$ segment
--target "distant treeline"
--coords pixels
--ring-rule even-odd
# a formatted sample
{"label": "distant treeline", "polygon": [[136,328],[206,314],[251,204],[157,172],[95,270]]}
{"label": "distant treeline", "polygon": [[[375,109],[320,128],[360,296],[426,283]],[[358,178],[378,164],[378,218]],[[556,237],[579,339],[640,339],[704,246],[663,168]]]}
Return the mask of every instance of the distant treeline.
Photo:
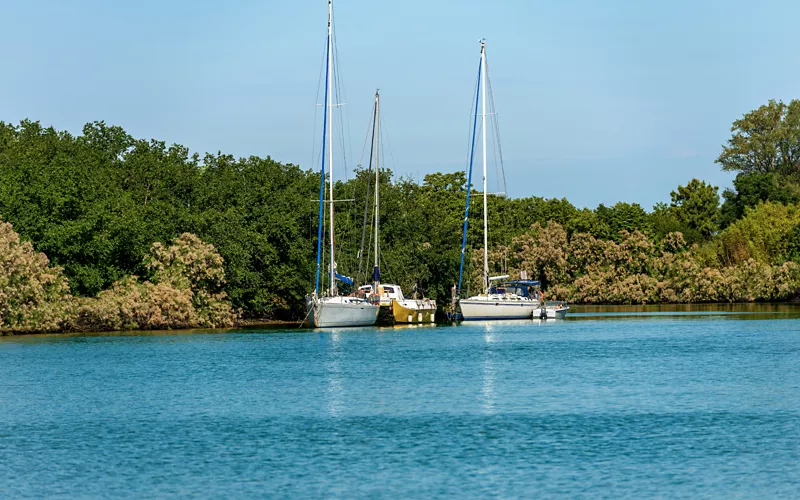
{"label": "distant treeline", "polygon": [[[319,171],[260,157],[238,158],[223,154],[191,155],[184,146],[134,139],[120,128],[99,122],[87,124],[79,136],[42,127],[38,122],[24,121],[17,125],[0,122],[0,221],[11,223],[17,234],[49,259],[49,266],[62,267],[66,282],[60,293],[87,299],[130,282],[130,275],[157,283],[152,264],[153,243],[170,243],[186,232],[196,236],[198,245],[210,244],[223,260],[224,280],[214,287],[242,318],[302,318],[303,297],[312,289],[315,269]],[[724,190],[721,205],[718,188],[694,178],[671,192],[671,204],[658,204],[650,210],[625,202],[579,210],[565,199],[489,197],[492,272],[526,273],[543,281],[547,295],[578,302],[613,303],[781,300],[795,299],[800,284],[800,212],[800,100],[788,104],[772,101],[734,122],[731,137],[717,161],[724,170],[737,172],[733,190]],[[447,303],[458,272],[466,183],[464,172],[428,174],[422,184],[381,170],[381,258],[383,279]],[[337,197],[357,200],[335,205],[338,272],[365,280],[373,258],[365,253],[358,275],[368,173],[360,168],[348,180],[336,182]],[[480,198],[473,197],[468,251],[479,251],[482,213]],[[0,329],[6,328],[14,306],[0,301]],[[475,292],[475,264],[468,269],[467,284]],[[0,279],[0,293],[9,296],[13,283]]]}

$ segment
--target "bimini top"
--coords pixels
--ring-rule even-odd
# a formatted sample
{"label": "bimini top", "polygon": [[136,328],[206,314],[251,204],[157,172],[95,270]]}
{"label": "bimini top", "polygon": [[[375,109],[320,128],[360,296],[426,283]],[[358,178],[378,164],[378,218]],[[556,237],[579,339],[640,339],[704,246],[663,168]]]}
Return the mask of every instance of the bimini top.
{"label": "bimini top", "polygon": [[528,280],[516,280],[512,281],[507,281],[502,283],[505,285],[509,285],[528,286],[538,286],[541,284],[540,281]]}

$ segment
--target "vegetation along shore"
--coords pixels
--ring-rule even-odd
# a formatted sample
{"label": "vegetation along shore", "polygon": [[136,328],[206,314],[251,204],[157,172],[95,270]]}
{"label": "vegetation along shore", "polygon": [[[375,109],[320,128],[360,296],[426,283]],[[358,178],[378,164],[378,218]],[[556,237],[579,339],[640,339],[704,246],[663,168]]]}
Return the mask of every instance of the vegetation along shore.
{"label": "vegetation along shore", "polygon": [[[0,333],[234,326],[239,321],[302,319],[304,296],[314,277],[319,172],[265,158],[236,158],[223,154],[191,155],[185,147],[132,138],[122,128],[99,122],[87,124],[78,137],[28,120],[16,125],[0,122]],[[671,204],[659,203],[650,210],[624,202],[589,209],[575,207],[565,199],[489,197],[490,252],[492,270],[518,276],[521,270],[542,282],[546,297],[578,303],[626,304],[773,301],[797,299],[800,280],[800,99],[787,103],[771,101],[734,122],[731,136],[717,160],[722,169],[736,173],[734,188],[723,191],[695,178],[671,191]],[[381,170],[381,240],[385,278],[408,290],[417,289],[445,305],[458,272],[466,178],[463,172],[427,174],[421,184]],[[336,183],[340,197],[362,200],[337,207],[337,262],[342,269],[357,269],[365,195],[370,178],[359,168],[349,179]],[[478,290],[482,265],[482,248],[471,246],[470,288]],[[475,217],[482,217],[482,203],[470,207]]]}

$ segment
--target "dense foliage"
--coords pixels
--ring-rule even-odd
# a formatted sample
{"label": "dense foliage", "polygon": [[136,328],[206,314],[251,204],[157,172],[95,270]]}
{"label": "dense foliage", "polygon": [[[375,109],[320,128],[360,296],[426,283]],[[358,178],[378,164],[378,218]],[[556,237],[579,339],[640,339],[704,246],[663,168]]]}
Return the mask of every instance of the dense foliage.
{"label": "dense foliage", "polygon": [[30,242],[21,242],[11,224],[0,222],[0,333],[64,331],[76,330],[87,331],[134,329],[155,329],[233,326],[238,316],[222,288],[225,282],[225,276],[222,259],[214,247],[199,240],[196,236],[186,233],[175,240],[174,244],[166,248],[158,242],[154,243],[145,261],[150,271],[152,281],[141,281],[135,276],[126,276],[94,297],[72,297],[61,268],[50,266],[46,255],[34,251]]}
{"label": "dense foliage", "polygon": [[140,282],[136,276],[128,276],[114,283],[110,289],[100,292],[96,298],[87,298],[76,301],[71,327],[78,330],[94,330],[153,329],[233,326],[237,317],[221,287],[225,284],[225,275],[222,258],[213,246],[205,243],[192,234],[184,233],[175,240],[173,245],[165,247],[159,242],[154,243],[145,261],[151,273],[151,281]]}
{"label": "dense foliage", "polygon": [[78,137],[27,121],[17,126],[0,123],[0,218],[12,223],[24,240],[30,241],[55,264],[63,267],[73,293],[93,297],[127,275],[147,275],[145,259],[153,242],[172,240],[187,231],[214,245],[225,259],[226,291],[237,306],[256,316],[286,310],[301,301],[314,265],[310,259],[313,192],[319,178],[294,166],[256,157],[238,159],[225,155],[190,156],[185,147],[154,141],[135,140],[119,128],[97,123],[86,125]]}
{"label": "dense foliage", "polygon": [[763,201],[769,201],[793,204],[800,202],[800,100],[793,100],[788,104],[772,101],[748,113],[734,122],[731,130],[732,136],[717,160],[724,170],[738,172],[734,182],[734,190],[725,190],[721,224],[723,228],[743,216],[746,208],[754,206]]}
{"label": "dense foliage", "polygon": [[50,266],[47,257],[42,253],[35,252],[30,242],[22,242],[10,224],[0,221],[0,331],[55,331],[61,329],[70,306],[69,288],[60,268]]}
{"label": "dense foliage", "polygon": [[[527,232],[514,238],[509,248],[499,248],[492,252],[492,265],[497,266],[505,257],[515,278],[520,270],[530,270],[543,281],[549,298],[581,303],[610,303],[639,304],[669,302],[783,301],[794,298],[800,288],[800,264],[782,258],[791,233],[785,230],[792,223],[796,228],[800,222],[793,209],[789,212],[785,206],[767,203],[752,211],[742,220],[724,232],[718,241],[704,247],[687,245],[681,233],[671,233],[661,241],[654,241],[641,231],[621,232],[619,241],[598,239],[587,233],[568,234],[560,224],[552,222],[543,227],[537,223]],[[778,231],[770,232],[758,223],[778,213],[780,218]],[[482,253],[476,251],[473,255],[474,268],[482,258]],[[474,271],[471,277],[474,286],[481,281]]]}
{"label": "dense foliage", "polygon": [[[185,147],[132,138],[120,128],[98,122],[86,125],[79,136],[42,127],[38,122],[24,121],[17,125],[0,122],[0,218],[13,224],[23,241],[4,245],[2,259],[19,251],[33,259],[43,289],[10,292],[14,278],[2,276],[3,329],[24,327],[34,311],[58,310],[60,297],[70,293],[79,298],[82,322],[96,328],[191,324],[229,325],[233,314],[227,301],[246,318],[298,318],[305,296],[314,286],[319,173],[263,157],[235,158],[223,154],[191,155]],[[649,211],[634,202],[579,209],[565,199],[489,197],[493,271],[525,272],[542,280],[549,294],[579,302],[618,302],[782,300],[797,296],[796,263],[800,261],[800,222],[795,205],[800,201],[800,100],[786,104],[772,101],[733,123],[732,136],[717,160],[724,170],[737,172],[734,188],[723,191],[721,207],[717,188],[695,178],[671,191],[670,204],[659,203]],[[384,281],[396,282],[409,291],[415,288],[445,304],[458,273],[466,182],[464,172],[429,174],[419,183],[381,171],[381,264]],[[366,232],[365,253],[359,256],[369,173],[359,168],[352,177],[336,183],[337,198],[357,200],[336,204],[337,270],[364,282],[371,271],[371,233]],[[175,244],[199,248],[211,244],[221,261],[209,262],[198,249],[200,261],[189,265],[177,251],[153,243],[178,239]],[[119,305],[135,298],[148,305],[139,313],[111,318],[100,313],[100,302]],[[469,226],[469,255],[479,255],[481,224]],[[43,329],[57,329],[62,318],[39,311]],[[473,196],[472,221],[482,219],[482,199]],[[217,310],[222,311],[197,321],[188,309]],[[28,316],[8,314],[12,304],[27,304]],[[468,287],[475,292],[474,271],[481,265],[468,265]],[[203,274],[206,265],[225,274]],[[164,300],[171,304],[159,312],[153,312]],[[175,289],[191,291],[189,295],[174,294]],[[87,306],[88,297],[101,301]]]}

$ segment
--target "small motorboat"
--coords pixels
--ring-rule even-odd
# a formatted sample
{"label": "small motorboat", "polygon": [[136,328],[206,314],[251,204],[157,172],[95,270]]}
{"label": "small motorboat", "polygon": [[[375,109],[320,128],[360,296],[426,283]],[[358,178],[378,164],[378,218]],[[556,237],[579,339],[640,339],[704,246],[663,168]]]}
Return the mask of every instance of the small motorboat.
{"label": "small motorboat", "polygon": [[566,315],[570,308],[563,301],[548,301],[540,305],[540,307],[534,310],[532,315],[533,319],[563,319]]}

